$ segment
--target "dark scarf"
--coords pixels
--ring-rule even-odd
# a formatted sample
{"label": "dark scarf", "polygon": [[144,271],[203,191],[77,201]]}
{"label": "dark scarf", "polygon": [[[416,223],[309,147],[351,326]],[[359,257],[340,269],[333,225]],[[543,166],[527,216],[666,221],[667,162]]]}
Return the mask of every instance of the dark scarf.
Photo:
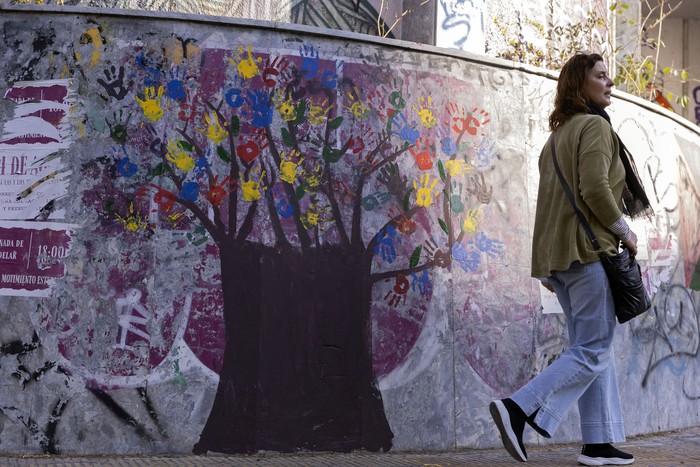
{"label": "dark scarf", "polygon": [[[633,219],[642,216],[649,218],[653,215],[653,210],[643,187],[642,182],[638,174],[636,166],[630,153],[615,131],[619,144],[619,155],[625,169],[625,186],[622,194],[624,209],[624,213]],[[599,115],[611,124],[610,117],[604,109],[589,105],[589,114]]]}

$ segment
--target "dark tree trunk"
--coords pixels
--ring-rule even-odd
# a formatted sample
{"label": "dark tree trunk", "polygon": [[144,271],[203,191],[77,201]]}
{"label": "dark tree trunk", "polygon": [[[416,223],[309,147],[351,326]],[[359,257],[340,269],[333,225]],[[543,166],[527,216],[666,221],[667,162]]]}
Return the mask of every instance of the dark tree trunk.
{"label": "dark tree trunk", "polygon": [[261,450],[287,452],[299,450],[342,451],[391,449],[393,435],[388,424],[372,367],[369,312],[371,303],[368,258],[359,251],[331,247],[315,249],[305,253],[292,249],[281,250],[247,244],[226,246],[221,249],[221,265],[227,339],[219,385],[212,409],[194,452],[252,453]]}

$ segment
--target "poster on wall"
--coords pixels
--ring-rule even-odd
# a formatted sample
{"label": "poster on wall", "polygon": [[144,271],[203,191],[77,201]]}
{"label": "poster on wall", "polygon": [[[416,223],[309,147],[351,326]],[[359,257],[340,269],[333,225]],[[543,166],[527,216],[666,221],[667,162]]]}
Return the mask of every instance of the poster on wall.
{"label": "poster on wall", "polygon": [[45,221],[64,219],[64,212],[55,208],[56,200],[66,195],[70,172],[65,170],[61,155],[71,144],[72,127],[69,119],[73,98],[70,79],[17,82],[2,96],[15,104],[10,116],[2,121],[0,137],[0,295],[31,296],[45,296],[49,294],[53,280],[64,276],[65,268],[61,260],[68,254],[71,234],[75,226]]}
{"label": "poster on wall", "polygon": [[3,122],[0,137],[0,220],[37,220],[60,219],[64,217],[63,211],[54,210],[55,200],[66,194],[70,172],[65,170],[60,154],[70,147],[72,130],[69,117],[73,96],[69,80],[19,81],[4,93],[4,98],[17,104],[11,117]]}
{"label": "poster on wall", "polygon": [[65,273],[65,267],[62,260],[68,254],[70,247],[71,235],[76,226],[65,224],[42,222],[14,222],[0,221],[0,295],[29,296],[47,296],[55,279],[63,277]]}

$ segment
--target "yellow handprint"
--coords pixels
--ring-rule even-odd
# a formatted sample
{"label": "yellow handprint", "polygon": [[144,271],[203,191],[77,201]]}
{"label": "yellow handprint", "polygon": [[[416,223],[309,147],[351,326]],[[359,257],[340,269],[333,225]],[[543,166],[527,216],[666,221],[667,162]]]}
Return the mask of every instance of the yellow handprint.
{"label": "yellow handprint", "polygon": [[[260,180],[246,180],[241,185],[241,189],[244,201],[253,202],[258,201],[261,197],[261,191],[265,189],[265,187],[261,188],[261,184]],[[262,179],[265,175],[265,171],[263,171],[260,178]],[[240,173],[240,179],[243,180],[243,175],[244,174]]]}
{"label": "yellow handprint", "polygon": [[311,211],[305,211],[300,217],[301,222],[305,229],[310,229],[318,225],[320,218],[319,214],[315,212]]}
{"label": "yellow handprint", "polygon": [[121,222],[126,230],[134,232],[140,229],[145,229],[148,225],[145,218],[141,218],[139,212],[135,211],[134,204],[130,203],[129,209],[129,213],[126,218],[122,218],[119,214],[115,213],[116,218]]}
{"label": "yellow handprint", "polygon": [[311,229],[317,227],[324,231],[324,224],[332,219],[329,206],[319,206],[317,199],[312,199],[309,209],[301,214],[300,219],[305,229]]}
{"label": "yellow handprint", "polygon": [[413,107],[419,117],[421,124],[426,128],[431,128],[435,126],[438,120],[434,116],[432,110],[427,107],[432,106],[431,96],[426,97],[421,97],[419,101],[420,108]]}
{"label": "yellow handprint", "polygon": [[214,112],[211,119],[209,115],[205,115],[207,126],[206,130],[198,129],[201,133],[205,133],[207,136],[207,138],[216,144],[222,143],[228,136],[228,132],[219,122],[218,117]]}
{"label": "yellow handprint", "polygon": [[350,103],[350,106],[344,106],[345,109],[350,111],[359,120],[363,120],[367,118],[370,113],[370,109],[362,102],[356,99],[354,92],[349,92],[345,94]]}
{"label": "yellow handprint", "polygon": [[136,95],[136,99],[143,111],[145,116],[152,121],[158,121],[164,114],[160,101],[163,93],[163,86],[159,86],[156,94],[155,87],[147,87],[144,91],[144,99],[142,100]]}
{"label": "yellow handprint", "polygon": [[296,181],[298,166],[303,162],[304,158],[302,158],[294,163],[292,159],[296,159],[300,154],[299,150],[294,149],[287,155],[283,152],[281,155],[282,160],[280,164],[280,179],[288,183],[293,185]]}
{"label": "yellow handprint", "polygon": [[[253,58],[251,50],[251,46],[247,46],[247,51],[248,57],[243,59],[238,63],[236,65],[235,61],[230,58],[228,60],[232,65],[236,66],[238,71],[239,75],[246,79],[252,78],[258,74],[260,70],[256,62]],[[239,48],[239,60],[240,58],[240,54],[243,53],[243,48],[241,45]],[[259,57],[257,60],[258,63],[262,62],[262,58]]]}
{"label": "yellow handprint", "polygon": [[479,223],[483,220],[483,206],[481,205],[477,207],[472,209],[468,212],[464,221],[462,225],[462,230],[466,233],[471,235],[475,233]]}
{"label": "yellow handprint", "polygon": [[325,99],[319,106],[311,105],[309,109],[309,115],[308,120],[310,124],[315,125],[322,125],[325,121],[326,116],[333,106],[324,107],[328,104],[328,99]]}
{"label": "yellow handprint", "polygon": [[293,100],[290,94],[289,98],[284,98],[281,93],[273,97],[273,101],[283,121],[288,122],[294,120],[296,117],[296,108]]}
{"label": "yellow handprint", "polygon": [[172,162],[178,169],[185,173],[191,171],[195,166],[195,161],[176,141],[172,140],[168,143],[166,157],[168,161]]}
{"label": "yellow handprint", "polygon": [[414,180],[413,184],[416,191],[416,204],[421,207],[426,207],[430,206],[433,202],[433,190],[438,180],[437,178],[433,179],[431,184],[431,178],[429,174],[425,174],[420,177],[421,188],[419,187],[417,182]]}
{"label": "yellow handprint", "polygon": [[314,191],[320,184],[323,178],[324,174],[324,169],[322,161],[317,160],[313,162],[312,167],[308,170],[304,170],[304,180],[306,184],[307,189]]}
{"label": "yellow handprint", "polygon": [[459,160],[455,159],[456,160],[449,160],[445,162],[445,166],[449,175],[453,177],[463,174],[465,172],[473,171],[474,167],[463,160]]}

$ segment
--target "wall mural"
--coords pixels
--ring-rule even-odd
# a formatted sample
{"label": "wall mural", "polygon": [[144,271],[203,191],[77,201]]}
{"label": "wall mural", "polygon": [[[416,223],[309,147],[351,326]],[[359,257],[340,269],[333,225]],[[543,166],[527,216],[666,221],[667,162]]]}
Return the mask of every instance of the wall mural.
{"label": "wall mural", "polygon": [[[0,409],[6,422],[0,446],[6,451],[83,452],[84,439],[94,437],[103,452],[216,452],[386,450],[422,446],[417,428],[399,422],[404,411],[440,418],[439,432],[478,430],[485,415],[476,401],[512,391],[560,353],[563,322],[558,315],[539,315],[538,285],[529,278],[529,158],[522,143],[531,138],[518,110],[523,105],[506,90],[535,87],[524,73],[363,43],[342,45],[324,38],[204,24],[109,17],[56,15],[31,27],[25,12],[3,15],[4,64],[0,110],[1,251],[0,299],[15,316],[1,332],[0,371],[22,389],[0,392]],[[689,197],[680,213],[663,226],[671,245],[649,242],[651,251],[670,251],[669,265],[652,258],[644,267],[650,290],[664,292],[654,311],[670,317],[678,298],[697,315],[696,299],[685,283],[668,287],[686,242],[700,199]],[[428,374],[467,380],[447,392],[400,392]],[[652,351],[643,380],[676,355],[695,357],[698,347],[692,339],[673,355]],[[634,337],[662,350],[661,332],[639,325]],[[676,333],[697,335],[697,325],[668,321],[665,343]],[[553,84],[542,79],[541,100],[551,95]],[[693,192],[693,177],[687,174],[679,191]],[[699,393],[689,380],[684,389],[690,399]],[[452,446],[447,436],[429,446]]]}

